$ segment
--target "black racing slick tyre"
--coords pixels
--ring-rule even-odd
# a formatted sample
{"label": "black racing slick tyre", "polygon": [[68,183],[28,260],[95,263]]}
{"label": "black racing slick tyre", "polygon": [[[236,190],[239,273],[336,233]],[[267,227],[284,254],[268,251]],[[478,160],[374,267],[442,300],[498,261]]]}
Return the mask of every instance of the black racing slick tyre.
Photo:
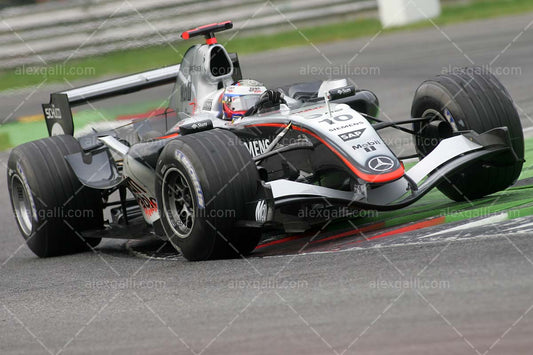
{"label": "black racing slick tyre", "polygon": [[[460,172],[447,176],[444,182],[438,186],[439,190],[454,201],[461,201],[479,198],[505,189],[515,183],[519,176],[522,168],[524,155],[524,139],[520,119],[509,93],[496,77],[480,68],[475,67],[463,69],[452,74],[440,75],[424,82],[419,86],[415,94],[412,106],[412,117],[425,117],[431,114],[437,121],[442,120],[449,129],[438,129],[439,134],[451,135],[455,131],[461,131],[472,130],[480,134],[498,127],[507,127],[510,135],[512,147],[518,159],[511,161],[505,161],[496,157],[489,161],[479,162]],[[416,150],[422,157],[428,154],[436,147],[438,140],[424,136],[427,127],[419,123],[414,125],[414,130],[422,135],[415,138]]]}
{"label": "black racing slick tyre", "polygon": [[54,136],[19,145],[11,151],[8,162],[8,186],[13,210],[19,228],[29,248],[39,257],[47,257],[70,254],[88,250],[99,243],[100,239],[84,239],[80,233],[82,230],[101,228],[103,224],[103,213],[101,196],[98,192],[83,186],[79,181],[64,157],[81,151],[79,143],[71,136]]}
{"label": "black racing slick tyre", "polygon": [[259,229],[235,229],[235,222],[243,219],[246,214],[246,202],[252,202],[256,196],[259,180],[259,174],[250,154],[238,137],[229,131],[215,129],[179,137],[169,142],[160,155],[156,169],[156,193],[162,224],[166,234],[173,246],[181,252],[186,259],[193,261],[244,256],[252,252],[260,241],[261,233]]}

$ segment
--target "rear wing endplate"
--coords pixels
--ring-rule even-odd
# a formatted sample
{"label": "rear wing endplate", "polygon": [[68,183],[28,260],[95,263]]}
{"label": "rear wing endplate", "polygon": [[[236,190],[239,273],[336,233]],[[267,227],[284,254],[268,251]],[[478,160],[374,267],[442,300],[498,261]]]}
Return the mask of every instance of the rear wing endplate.
{"label": "rear wing endplate", "polygon": [[60,92],[50,94],[50,102],[42,105],[43,112],[48,130],[50,136],[63,134],[68,135],[74,135],[74,126],[71,108],[80,105],[93,101],[130,93],[153,87],[169,84],[176,81],[180,65],[175,65],[126,76]]}

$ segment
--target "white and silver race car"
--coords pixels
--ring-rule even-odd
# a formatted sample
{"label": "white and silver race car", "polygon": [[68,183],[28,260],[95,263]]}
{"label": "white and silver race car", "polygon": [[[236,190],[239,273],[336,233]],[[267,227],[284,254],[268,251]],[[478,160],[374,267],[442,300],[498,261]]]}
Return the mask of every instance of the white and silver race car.
{"label": "white and silver race car", "polygon": [[[207,43],[191,46],[180,64],[51,94],[51,100],[43,108],[50,137],[18,146],[11,151],[8,166],[8,184],[13,209],[20,230],[31,250],[41,258],[91,249],[103,238],[138,238],[152,234],[168,240],[189,260],[232,257],[252,253],[264,231],[303,232],[324,221],[316,217],[330,214],[310,213],[327,210],[350,211],[399,209],[415,202],[435,187],[455,201],[475,199],[507,188],[517,180],[523,164],[524,142],[519,116],[507,91],[495,77],[472,68],[427,80],[417,89],[412,106],[412,118],[391,122],[378,119],[378,99],[371,91],[355,89],[344,79],[290,85],[277,89],[283,100],[269,109],[256,108],[241,119],[223,120],[215,108],[214,93],[242,79],[238,57],[216,42],[215,33],[233,27],[230,21],[204,26],[182,33],[183,39],[204,35]],[[175,82],[170,107],[162,114],[118,129],[91,133],[75,138],[71,107],[87,102]],[[377,132],[389,126],[414,135],[416,155],[397,157]],[[418,157],[418,163],[406,171],[402,160]]]}

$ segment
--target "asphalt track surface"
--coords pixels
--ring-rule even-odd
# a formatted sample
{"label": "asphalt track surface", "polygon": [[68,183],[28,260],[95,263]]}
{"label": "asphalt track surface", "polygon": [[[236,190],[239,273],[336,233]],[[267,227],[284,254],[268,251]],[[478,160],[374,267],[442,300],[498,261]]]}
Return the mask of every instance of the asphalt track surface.
{"label": "asphalt track surface", "polygon": [[[24,245],[9,208],[5,174],[1,174],[0,200],[4,203],[0,219],[0,353],[21,354],[61,353],[150,353],[261,354],[286,353],[331,354],[528,354],[533,347],[533,236],[531,164],[527,161],[521,183],[509,191],[466,206],[451,203],[435,192],[405,211],[353,221],[354,225],[332,224],[312,235],[268,237],[249,260],[230,260],[190,263],[159,242],[104,241],[95,252],[49,259],[36,259]],[[384,113],[394,118],[408,115],[413,90],[424,79],[450,65],[468,65],[465,55],[478,64],[488,64],[504,50],[493,66],[521,67],[521,75],[500,76],[519,106],[525,127],[530,126],[533,103],[530,92],[533,30],[522,32],[533,19],[533,13],[515,17],[425,30],[318,46],[322,54],[310,46],[241,58],[247,74],[275,86],[291,81],[305,81],[299,74],[300,66],[328,64],[322,53],[334,63],[343,63],[360,52],[353,64],[380,66],[380,76],[355,77],[357,85],[375,90],[381,98]],[[7,153],[0,153],[0,166],[6,165]],[[370,226],[360,234],[353,229]],[[157,258],[146,258],[154,252]]]}

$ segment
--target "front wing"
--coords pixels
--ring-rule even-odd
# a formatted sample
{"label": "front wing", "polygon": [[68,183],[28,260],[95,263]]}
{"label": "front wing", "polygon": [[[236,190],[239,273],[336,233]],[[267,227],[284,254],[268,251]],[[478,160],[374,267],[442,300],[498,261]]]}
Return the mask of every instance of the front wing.
{"label": "front wing", "polygon": [[443,140],[432,152],[421,160],[400,178],[392,182],[381,185],[368,190],[366,199],[360,199],[356,193],[348,191],[341,191],[329,188],[286,180],[276,180],[266,184],[272,189],[275,209],[286,205],[308,203],[325,203],[351,207],[359,209],[384,211],[397,209],[405,207],[417,201],[432,189],[448,179],[447,176],[457,173],[481,161],[496,162],[503,164],[508,164],[516,161],[517,157],[512,148],[508,131],[506,127],[502,127],[480,134],[473,132],[463,132],[459,135]]}

